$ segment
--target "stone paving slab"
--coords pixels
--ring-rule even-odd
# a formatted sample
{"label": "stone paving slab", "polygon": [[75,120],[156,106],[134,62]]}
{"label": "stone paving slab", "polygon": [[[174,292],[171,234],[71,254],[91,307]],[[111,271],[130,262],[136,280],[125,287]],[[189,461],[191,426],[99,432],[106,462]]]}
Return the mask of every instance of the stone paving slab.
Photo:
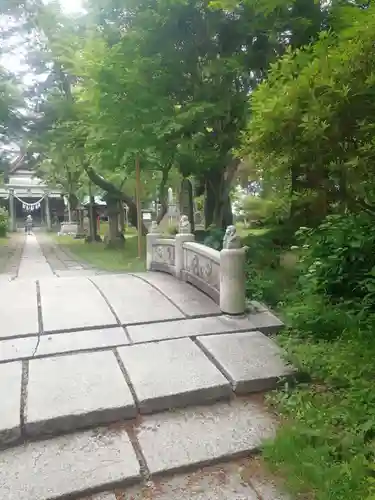
{"label": "stone paving slab", "polygon": [[257,450],[263,440],[274,436],[276,424],[264,409],[261,404],[251,399],[238,398],[228,403],[219,403],[212,406],[190,408],[167,413],[160,413],[144,417],[136,430],[139,443],[151,474],[158,474],[168,471],[175,471],[196,465],[203,465],[216,461],[228,459]]}
{"label": "stone paving slab", "polygon": [[219,365],[221,369],[232,383],[233,389],[236,393],[245,393],[269,390],[275,388],[279,379],[292,373],[292,368],[287,366],[282,357],[282,351],[273,341],[260,332],[250,332],[246,333],[225,334],[201,337],[197,338],[198,343],[207,354]]}
{"label": "stone paving slab", "polygon": [[248,317],[249,321],[254,325],[257,330],[259,330],[266,335],[272,335],[277,333],[284,327],[284,323],[272,313],[268,311],[263,311],[258,313],[253,314],[249,314]]}
{"label": "stone paving slab", "polygon": [[[151,484],[144,486],[133,486],[125,490],[120,498],[126,500],[143,500],[147,499],[158,500],[260,500],[256,492],[248,479],[243,477],[243,470],[241,462],[237,462],[204,467],[193,472],[165,477],[156,478]],[[247,459],[248,462],[253,459]]]}
{"label": "stone paving slab", "polygon": [[183,314],[169,301],[160,293],[142,280],[131,275],[102,275],[93,277],[92,281],[98,286],[114,309],[122,324],[127,324],[177,319],[184,318]]}
{"label": "stone paving slab", "polygon": [[34,435],[64,431],[69,431],[92,425],[105,423],[128,418],[133,418],[136,414],[135,404],[113,352],[104,352],[84,353],[31,360],[29,366],[28,393],[26,407],[25,427],[27,434]]}
{"label": "stone paving slab", "polygon": [[39,346],[36,352],[36,356],[44,356],[58,353],[71,352],[75,352],[83,350],[99,349],[128,344],[129,342],[123,329],[119,327],[115,328],[88,330],[73,332],[67,332],[59,334],[44,335],[41,337]]}
{"label": "stone paving slab", "polygon": [[99,329],[49,334],[42,335],[39,339],[37,336],[4,340],[0,342],[0,362],[17,360],[63,353],[102,349],[128,344],[129,342],[123,328],[116,328]]}
{"label": "stone paving slab", "polygon": [[[117,492],[118,500],[221,500],[290,500],[292,499],[278,488],[270,475],[266,473],[256,457],[249,457],[229,462],[203,467],[188,473],[182,473],[171,476],[158,477],[144,485],[131,486],[122,491]],[[94,496],[91,500],[97,500]]]}
{"label": "stone paving slab", "polygon": [[[81,500],[117,500],[115,494],[110,492],[108,493],[107,492],[98,494],[88,497],[86,497],[83,499]],[[127,500],[129,500],[128,498]]]}
{"label": "stone paving slab", "polygon": [[7,361],[12,361],[24,359],[32,357],[37,345],[38,341],[38,336],[29,336],[31,337],[16,338],[10,339],[0,340],[0,363]]}
{"label": "stone paving slab", "polygon": [[92,283],[86,277],[78,278],[50,279],[40,280],[42,311],[44,331],[55,331],[72,330],[80,328],[88,328],[96,326],[101,326],[103,327],[117,324],[116,319],[112,313],[106,302]]}
{"label": "stone paving slab", "polygon": [[118,351],[135,391],[138,400],[141,413],[146,413],[195,404],[199,404],[231,397],[231,391],[230,384],[192,340],[186,338],[153,343],[142,344],[119,348]]}
{"label": "stone paving slab", "polygon": [[130,325],[127,329],[130,336],[134,343],[147,342],[151,341],[202,335],[208,335],[216,333],[222,333],[254,330],[256,329],[247,318],[235,318],[222,315],[223,316],[213,316],[198,318],[190,318],[182,320],[136,325]]}
{"label": "stone paving slab", "polygon": [[[22,364],[18,362],[0,365],[0,445],[4,445],[16,440],[20,437],[20,413],[21,391],[22,368]],[[3,498],[0,494],[0,498]]]}
{"label": "stone paving slab", "polygon": [[145,273],[138,273],[137,275],[160,290],[188,316],[204,316],[216,314],[221,314],[219,306],[209,297],[188,283],[182,282],[167,274],[155,272],[149,272]]}
{"label": "stone paving slab", "polygon": [[38,323],[37,295],[36,284],[33,280],[17,281],[7,283],[0,287],[0,316],[1,320],[0,339],[10,337],[31,334],[37,334],[39,330]]}
{"label": "stone paving slab", "polygon": [[138,479],[140,475],[140,469],[132,446],[126,432],[113,432],[103,429],[96,429],[91,431],[64,436],[40,442],[35,442],[7,450],[0,454],[0,498],[5,500],[49,500],[59,498],[77,498],[79,493],[83,494],[131,483]]}
{"label": "stone paving slab", "polygon": [[81,268],[83,269],[70,269],[56,270],[54,274],[58,277],[66,278],[67,277],[91,277],[99,274],[101,273],[92,269],[87,269]]}

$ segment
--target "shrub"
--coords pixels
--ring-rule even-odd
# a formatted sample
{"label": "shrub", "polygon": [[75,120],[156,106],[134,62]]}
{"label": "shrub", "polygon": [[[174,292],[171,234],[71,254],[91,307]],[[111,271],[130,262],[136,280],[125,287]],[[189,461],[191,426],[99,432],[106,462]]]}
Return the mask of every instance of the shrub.
{"label": "shrub", "polygon": [[226,231],[213,225],[211,225],[206,232],[205,238],[204,239],[203,244],[211,248],[213,248],[220,251],[222,249],[223,243],[223,239]]}
{"label": "shrub", "polygon": [[257,221],[269,225],[276,224],[284,220],[288,216],[289,210],[288,206],[284,202],[283,200],[277,199],[267,199],[252,195],[248,195],[241,200],[240,205],[240,213],[244,220],[248,222],[253,221],[251,222]]}
{"label": "shrub", "polygon": [[316,229],[301,229],[297,234],[300,243],[299,247],[301,252],[299,288],[306,294],[326,296],[331,302],[355,301],[371,307],[375,305],[374,295],[375,291],[375,232],[373,219],[364,214],[359,215],[340,215],[330,216]]}
{"label": "shrub", "polygon": [[0,237],[5,237],[7,233],[8,229],[9,219],[8,211],[4,208],[0,207]]}

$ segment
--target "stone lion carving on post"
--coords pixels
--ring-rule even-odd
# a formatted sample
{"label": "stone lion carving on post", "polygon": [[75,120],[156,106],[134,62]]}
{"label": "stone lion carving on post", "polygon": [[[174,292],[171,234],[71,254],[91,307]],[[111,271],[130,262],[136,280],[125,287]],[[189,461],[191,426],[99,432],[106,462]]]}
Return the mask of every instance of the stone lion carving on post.
{"label": "stone lion carving on post", "polygon": [[180,219],[179,228],[179,233],[185,234],[189,234],[191,231],[191,226],[187,215],[182,215]]}
{"label": "stone lion carving on post", "polygon": [[223,240],[223,249],[238,249],[242,247],[241,240],[239,236],[236,232],[236,227],[233,225],[231,225],[227,227]]}

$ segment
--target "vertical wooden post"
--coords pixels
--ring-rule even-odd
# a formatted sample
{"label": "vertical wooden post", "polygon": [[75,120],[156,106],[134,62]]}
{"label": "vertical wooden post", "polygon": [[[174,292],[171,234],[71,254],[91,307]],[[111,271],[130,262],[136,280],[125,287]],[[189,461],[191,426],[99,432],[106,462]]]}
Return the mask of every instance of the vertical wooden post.
{"label": "vertical wooden post", "polygon": [[96,239],[95,237],[96,233],[95,226],[96,222],[94,219],[94,214],[93,201],[91,182],[90,180],[88,185],[89,191],[89,213],[90,233],[90,241],[94,242]]}
{"label": "vertical wooden post", "polygon": [[140,169],[139,154],[136,157],[136,199],[137,217],[137,221],[138,243],[138,258],[141,258],[142,254],[142,216],[141,212],[140,191],[141,187],[140,176]]}

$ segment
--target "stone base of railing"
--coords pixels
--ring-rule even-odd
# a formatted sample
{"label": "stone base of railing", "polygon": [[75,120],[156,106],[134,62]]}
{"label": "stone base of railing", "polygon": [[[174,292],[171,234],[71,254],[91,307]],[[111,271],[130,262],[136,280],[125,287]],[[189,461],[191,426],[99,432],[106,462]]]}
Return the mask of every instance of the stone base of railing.
{"label": "stone base of railing", "polygon": [[169,238],[164,238],[157,232],[154,224],[151,231],[147,236],[147,270],[165,272],[171,274],[180,280],[190,283],[208,295],[218,304],[223,313],[230,315],[242,315],[246,311],[245,288],[245,268],[246,248],[229,248],[219,251],[195,242],[195,236],[190,233],[178,233],[175,239]]}

